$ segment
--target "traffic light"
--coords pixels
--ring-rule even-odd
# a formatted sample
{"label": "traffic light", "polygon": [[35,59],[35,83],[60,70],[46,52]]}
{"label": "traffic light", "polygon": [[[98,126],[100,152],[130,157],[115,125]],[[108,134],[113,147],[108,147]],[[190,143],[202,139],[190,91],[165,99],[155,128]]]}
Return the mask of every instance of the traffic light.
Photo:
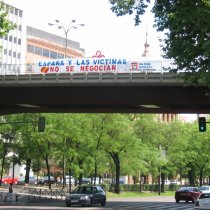
{"label": "traffic light", "polygon": [[199,119],[199,132],[205,132],[206,130],[206,118],[204,117],[199,117],[198,121]]}
{"label": "traffic light", "polygon": [[38,132],[44,132],[45,130],[45,117],[39,117],[38,122]]}

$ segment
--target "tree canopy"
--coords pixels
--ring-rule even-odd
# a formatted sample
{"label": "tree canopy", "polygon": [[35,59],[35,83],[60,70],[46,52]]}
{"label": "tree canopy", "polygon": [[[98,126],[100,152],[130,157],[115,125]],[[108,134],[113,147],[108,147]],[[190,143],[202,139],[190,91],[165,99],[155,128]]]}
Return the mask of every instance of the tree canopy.
{"label": "tree canopy", "polygon": [[5,36],[8,32],[16,27],[15,23],[14,25],[10,20],[8,20],[7,16],[8,12],[4,7],[4,3],[2,2],[0,2],[0,37],[1,37]]}
{"label": "tree canopy", "polygon": [[[169,59],[173,59],[177,67],[176,70],[184,70],[186,73],[186,79],[196,85],[200,79],[208,85],[210,82],[209,76],[210,58],[210,22],[209,24],[210,16],[210,0],[156,0],[152,9],[152,13],[154,13],[155,21],[154,27],[156,27],[158,32],[164,32],[164,37],[161,41],[161,44],[163,52],[163,57]],[[152,4],[152,1],[144,0],[110,0],[112,11],[118,16],[135,14],[135,25],[139,25],[141,22],[140,16],[144,14],[149,4]]]}

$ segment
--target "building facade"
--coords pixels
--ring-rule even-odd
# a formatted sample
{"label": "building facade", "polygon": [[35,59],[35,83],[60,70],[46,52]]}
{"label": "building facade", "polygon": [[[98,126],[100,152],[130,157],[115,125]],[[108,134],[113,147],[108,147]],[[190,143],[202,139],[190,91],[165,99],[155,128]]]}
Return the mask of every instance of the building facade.
{"label": "building facade", "polygon": [[[0,2],[5,11],[8,11],[7,19],[11,21],[12,23],[16,25],[16,29],[9,31],[9,33],[5,36],[0,38],[0,44],[1,48],[0,55],[0,65],[6,66],[11,68],[6,69],[9,74],[8,70],[9,71],[13,71],[12,66],[17,65],[23,64],[25,61],[25,44],[26,36],[25,31],[24,14],[22,10],[12,6],[3,2]],[[22,69],[18,68],[17,70],[19,71]]]}
{"label": "building facade", "polygon": [[[2,49],[0,51],[0,56],[1,74],[5,74],[24,73],[28,71],[25,64],[32,64],[40,60],[45,60],[60,59],[65,57],[72,57],[70,58],[79,57],[84,57],[85,50],[81,48],[79,43],[50,33],[28,26],[26,26],[26,22],[24,16],[24,11],[11,5],[4,2],[0,2],[2,5],[5,11],[8,11],[7,19],[17,26],[15,29],[10,31],[5,37],[0,37],[0,45]],[[65,44],[67,40],[67,45]]]}
{"label": "building facade", "polygon": [[40,60],[44,60],[61,59],[66,57],[64,56],[71,58],[80,57],[84,57],[85,53],[85,50],[81,48],[79,43],[68,39],[67,42],[67,48],[65,44],[66,43],[66,39],[62,37],[41,30],[28,26],[27,25],[26,32],[26,63],[29,64],[35,63]]}

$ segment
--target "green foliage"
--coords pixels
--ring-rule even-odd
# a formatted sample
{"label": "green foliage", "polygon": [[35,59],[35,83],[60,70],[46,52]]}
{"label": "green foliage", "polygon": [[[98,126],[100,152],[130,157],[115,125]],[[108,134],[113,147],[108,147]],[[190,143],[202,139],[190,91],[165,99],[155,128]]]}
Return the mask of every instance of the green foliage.
{"label": "green foliage", "polygon": [[1,0],[0,5],[0,37],[2,37],[6,35],[9,31],[14,29],[15,27],[16,29],[16,25],[12,23],[12,22],[7,19],[7,16],[9,11],[6,10],[4,6],[4,4]]}
{"label": "green foliage", "polygon": [[[65,156],[66,170],[66,174],[70,171],[77,180],[81,173],[83,177],[103,177],[105,173],[116,179],[116,175],[121,176],[126,175],[135,176],[138,184],[139,176],[143,176],[149,173],[156,179],[159,174],[159,168],[166,177],[173,179],[179,173],[180,179],[187,178],[193,182],[209,176],[210,162],[209,151],[210,140],[209,129],[204,133],[198,132],[197,123],[183,123],[179,121],[174,121],[170,123],[164,123],[158,121],[157,115],[143,114],[137,114],[133,115],[129,114],[19,114],[17,115],[8,115],[1,118],[2,123],[9,122],[0,126],[1,139],[0,148],[0,154],[2,159],[8,151],[15,150],[19,158],[18,162],[25,163],[31,160],[31,168],[39,174],[41,169],[46,168],[47,162],[48,161],[49,166],[57,166],[62,168],[63,159]],[[46,127],[45,132],[39,133],[37,129],[37,121],[40,116],[46,117]],[[11,160],[5,160],[4,169],[8,170]],[[13,144],[7,144],[2,140],[6,137],[12,140]],[[152,185],[148,189],[153,191],[157,188]],[[10,122],[22,122],[20,123],[9,123]],[[120,186],[119,190],[124,190]]]}
{"label": "green foliage", "polygon": [[[155,18],[155,26],[159,32],[163,32],[164,36],[162,39],[162,48],[164,57],[173,60],[177,67],[175,69],[169,68],[172,70],[184,70],[186,73],[184,77],[187,83],[196,85],[200,82],[210,86],[210,78],[209,74],[210,62],[210,26],[209,22],[210,18],[210,0],[183,0],[177,1],[155,0],[152,10]],[[139,24],[140,17],[145,11],[148,1],[132,0],[110,0],[110,3],[114,6],[110,9],[119,16],[135,13],[135,25]]]}
{"label": "green foliage", "polygon": [[127,14],[132,15],[134,12],[135,10],[135,24],[138,25],[141,23],[140,16],[141,14],[142,16],[145,12],[145,10],[148,6],[148,2],[150,1],[142,0],[109,0],[112,5],[111,9],[115,14],[116,12],[117,16],[122,16]]}

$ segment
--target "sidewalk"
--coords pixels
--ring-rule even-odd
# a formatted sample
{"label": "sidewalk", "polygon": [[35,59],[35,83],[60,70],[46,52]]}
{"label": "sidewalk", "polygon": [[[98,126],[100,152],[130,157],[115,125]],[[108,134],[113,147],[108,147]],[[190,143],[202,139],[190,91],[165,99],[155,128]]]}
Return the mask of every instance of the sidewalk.
{"label": "sidewalk", "polygon": [[146,197],[140,197],[124,198],[108,198],[107,201],[123,201],[132,202],[139,201],[148,202],[146,201],[153,202],[175,202],[175,200],[173,196],[150,196]]}

